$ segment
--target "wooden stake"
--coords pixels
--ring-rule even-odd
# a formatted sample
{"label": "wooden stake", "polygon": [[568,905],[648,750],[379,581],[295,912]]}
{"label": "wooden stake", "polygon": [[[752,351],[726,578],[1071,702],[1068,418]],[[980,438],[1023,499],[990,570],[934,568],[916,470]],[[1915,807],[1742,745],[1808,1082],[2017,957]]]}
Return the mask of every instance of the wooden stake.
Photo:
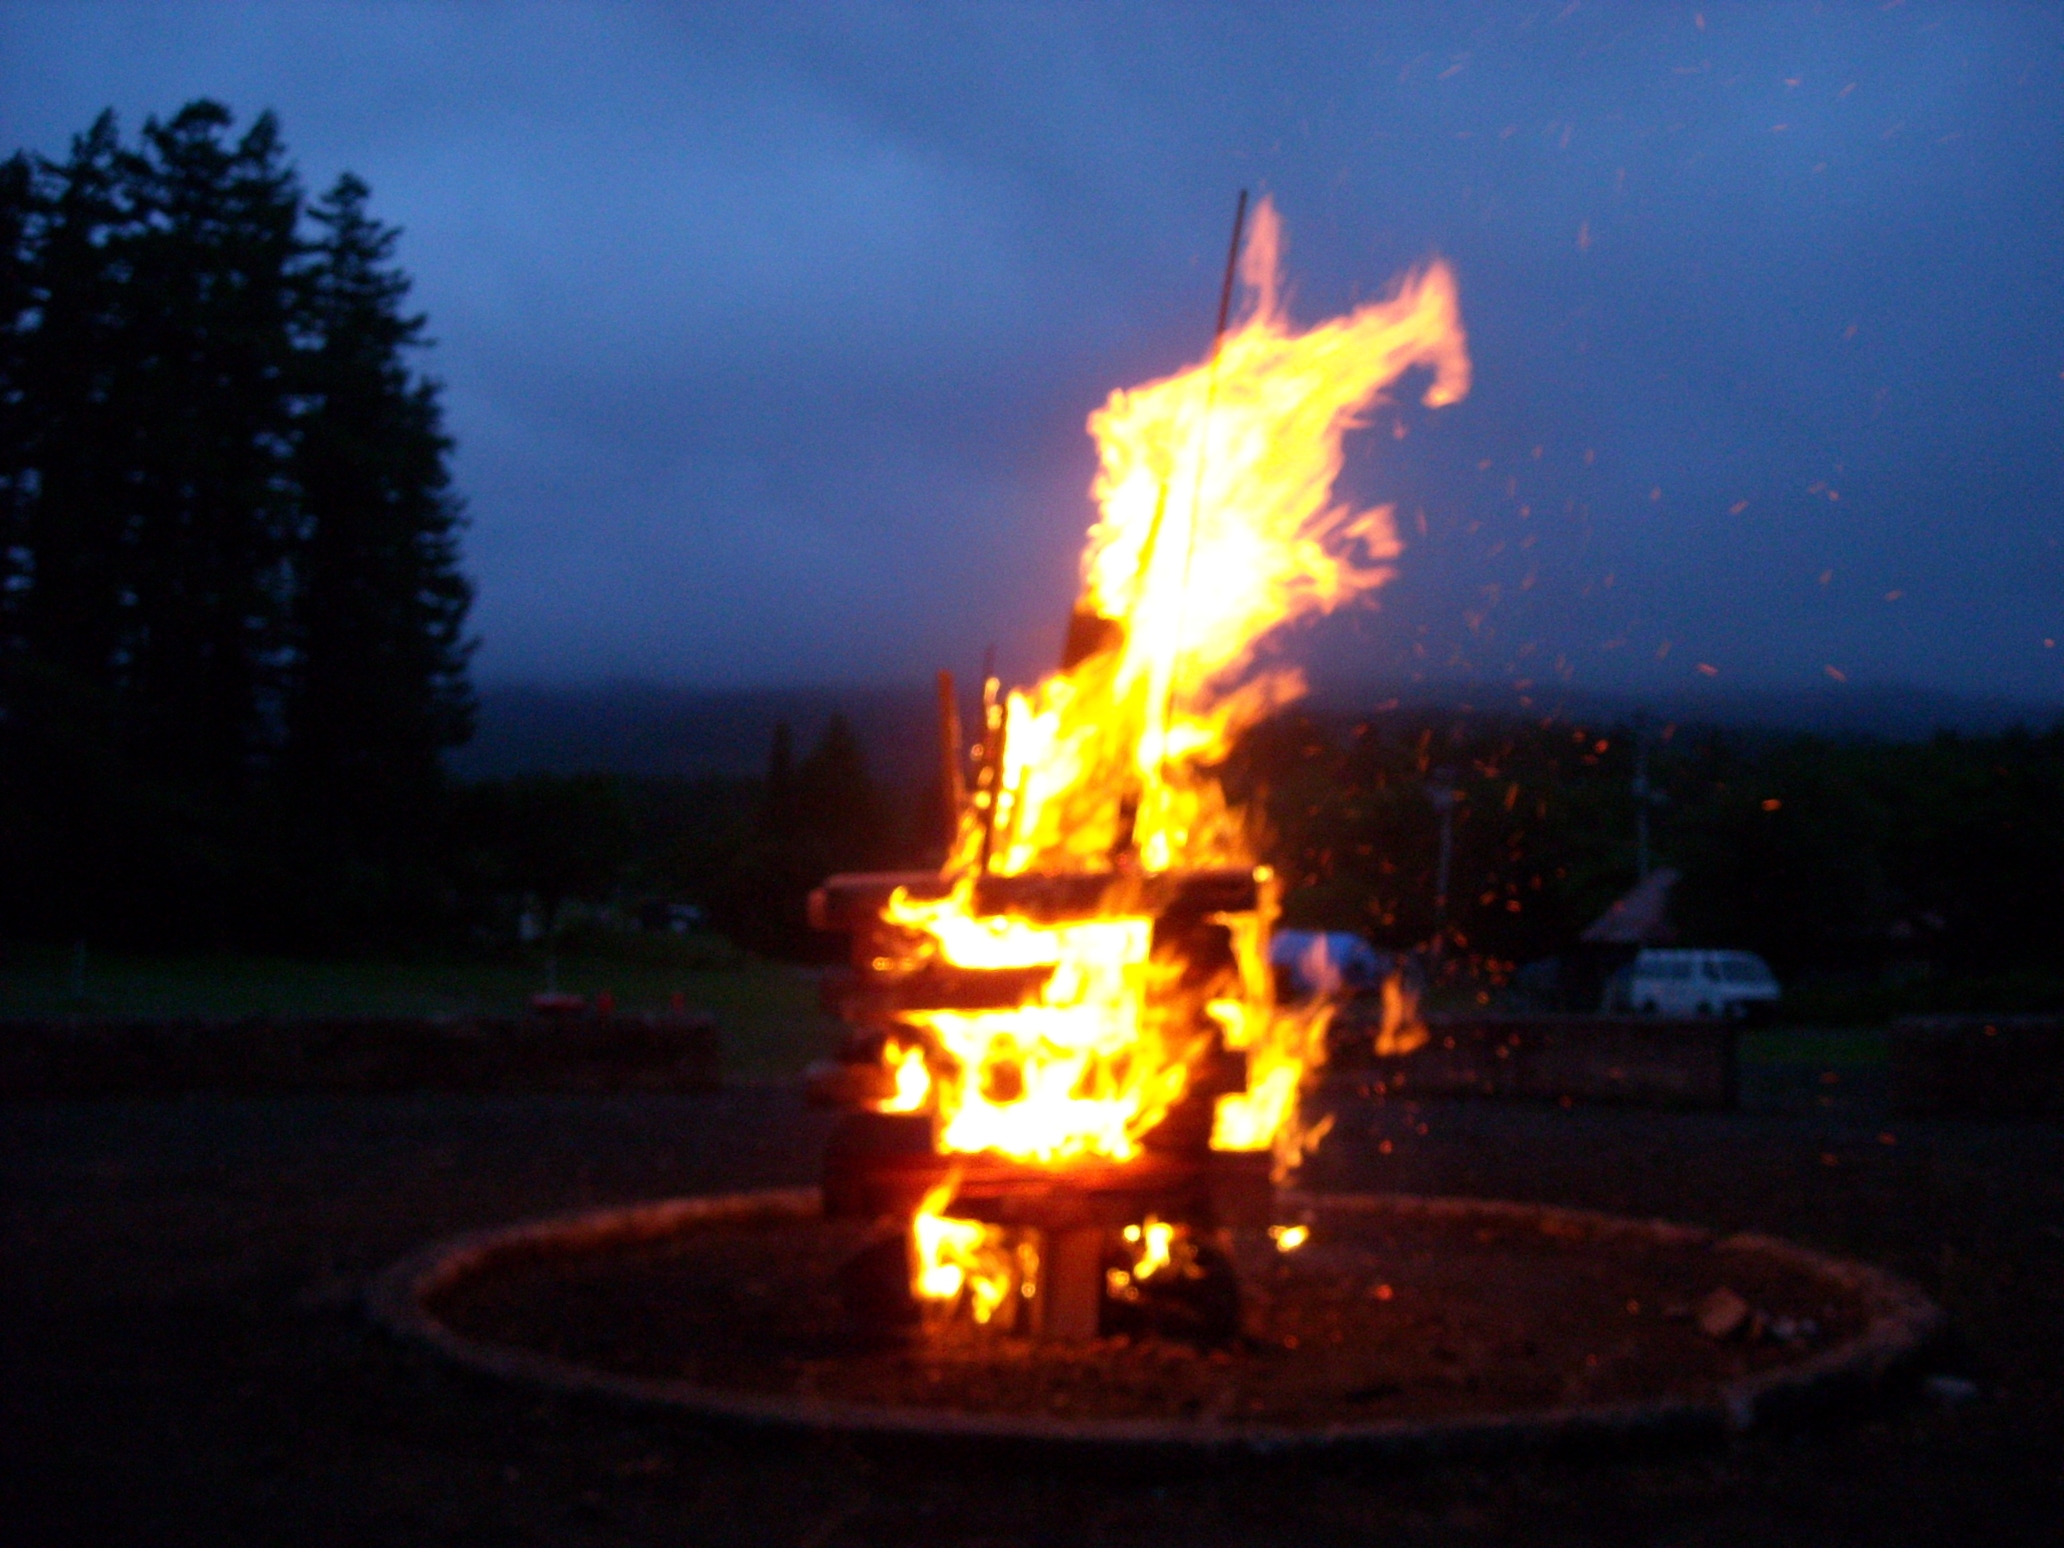
{"label": "wooden stake", "polygon": [[1005,730],[1005,709],[999,680],[986,667],[983,692],[984,736],[978,792],[987,799],[982,811],[983,837],[977,870],[984,873],[988,870],[1002,795],[1002,764]]}
{"label": "wooden stake", "polygon": [[1096,1228],[1053,1230],[1043,1233],[1038,1290],[1038,1331],[1043,1338],[1084,1343],[1098,1336],[1102,1290],[1102,1263],[1104,1232]]}
{"label": "wooden stake", "polygon": [[946,817],[949,853],[958,830],[966,800],[964,765],[965,752],[961,745],[962,732],[954,678],[950,670],[942,670],[936,675],[939,710],[939,746],[942,799]]}

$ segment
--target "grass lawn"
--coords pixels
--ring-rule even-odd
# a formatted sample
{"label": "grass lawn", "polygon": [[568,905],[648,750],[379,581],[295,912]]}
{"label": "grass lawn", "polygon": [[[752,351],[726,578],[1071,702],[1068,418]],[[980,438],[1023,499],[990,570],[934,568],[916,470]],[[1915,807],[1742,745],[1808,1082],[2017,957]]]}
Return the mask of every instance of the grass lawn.
{"label": "grass lawn", "polygon": [[[513,1015],[549,983],[545,953],[390,960],[312,960],[235,956],[87,954],[80,998],[71,950],[43,945],[0,946],[0,1016],[93,1015],[155,1017],[279,1015]],[[819,1008],[815,970],[746,956],[719,942],[640,939],[602,951],[568,950],[557,959],[557,988],[591,997],[607,989],[623,1010],[664,1009],[675,994],[718,1018],[726,1081],[787,1081],[834,1046],[838,1023]],[[1870,1029],[1778,1026],[1745,1031],[1740,1054],[1746,1064],[1832,1068],[1881,1066],[1886,1058],[1883,1032]]]}
{"label": "grass lawn", "polygon": [[1885,1065],[1887,1057],[1885,1032],[1874,1028],[1848,1028],[1778,1026],[1746,1030],[1739,1043],[1740,1058],[1746,1063],[1773,1065],[1811,1065],[1823,1068],[1859,1068]]}
{"label": "grass lawn", "polygon": [[[331,961],[245,956],[87,954],[82,981],[72,951],[40,944],[0,947],[0,1016],[91,1015],[158,1017],[280,1015],[512,1015],[549,984],[546,955]],[[725,1080],[751,1082],[792,1078],[832,1046],[837,1024],[820,1009],[814,970],[752,958],[707,943],[654,941],[633,953],[570,952],[559,956],[555,980],[560,991],[592,996],[607,990],[626,1011],[664,1009],[676,994],[719,1021]]]}

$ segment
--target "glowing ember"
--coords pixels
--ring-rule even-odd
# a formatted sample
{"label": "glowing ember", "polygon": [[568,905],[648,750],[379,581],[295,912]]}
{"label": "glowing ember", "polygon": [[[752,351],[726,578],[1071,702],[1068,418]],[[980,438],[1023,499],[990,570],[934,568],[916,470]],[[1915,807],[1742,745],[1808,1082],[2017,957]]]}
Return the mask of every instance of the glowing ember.
{"label": "glowing ember", "polygon": [[[1245,1086],[1216,1096],[1209,1142],[1215,1150],[1273,1151],[1285,1167],[1316,1137],[1299,1131],[1298,1096],[1307,1071],[1323,1057],[1329,1005],[1277,1007],[1266,952],[1275,894],[1247,814],[1228,801],[1216,773],[1242,731],[1304,690],[1295,670],[1257,662],[1256,644],[1282,623],[1331,610],[1385,582],[1400,549],[1388,507],[1357,511],[1333,498],[1345,435],[1405,370],[1430,366],[1429,406],[1453,403],[1468,390],[1469,365],[1452,276],[1439,262],[1406,278],[1396,294],[1299,334],[1288,323],[1279,294],[1280,225],[1264,200],[1239,265],[1248,309],[1205,362],[1159,382],[1114,394],[1088,421],[1102,460],[1093,491],[1100,513],[1088,541],[1064,667],[1029,690],[988,696],[980,764],[949,858],[944,897],[895,892],[882,913],[900,953],[875,964],[893,974],[1019,972],[1024,987],[1004,1005],[906,1011],[902,1020],[927,1046],[891,1045],[895,1111],[934,1111],[938,1150],[1040,1163],[1131,1162],[1216,1058],[1245,1057]],[[936,1188],[917,1217],[918,1293],[933,1300],[966,1295],[984,1322],[1010,1289],[1001,1231],[943,1217],[953,1191]],[[1253,873],[1253,906],[1208,915],[1186,941],[1157,934],[1153,878],[1230,867]],[[977,906],[983,882],[1010,877],[1105,879],[1085,909]],[[1389,987],[1380,1042],[1390,1052],[1412,1046],[1409,1010]],[[1131,1277],[1144,1279],[1166,1260],[1172,1227],[1149,1223]]]}
{"label": "glowing ember", "polygon": [[1386,977],[1382,987],[1382,1018],[1373,1045],[1373,1052],[1380,1057],[1399,1056],[1414,1052],[1428,1041],[1428,1030],[1418,1016],[1414,999],[1397,974]]}

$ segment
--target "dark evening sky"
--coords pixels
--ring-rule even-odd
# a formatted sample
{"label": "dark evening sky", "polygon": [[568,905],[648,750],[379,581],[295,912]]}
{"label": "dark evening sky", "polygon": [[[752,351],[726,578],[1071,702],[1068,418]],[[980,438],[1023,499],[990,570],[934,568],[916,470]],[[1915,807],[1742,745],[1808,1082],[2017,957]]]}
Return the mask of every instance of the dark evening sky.
{"label": "dark evening sky", "polygon": [[370,181],[439,343],[428,364],[447,384],[487,682],[641,679],[711,686],[890,681],[975,662],[990,640],[1018,675],[1049,663],[1071,595],[1094,457],[1082,421],[1111,388],[1167,374],[1205,350],[1235,191],[1268,191],[1284,217],[1296,317],[1315,322],[1436,252],[1457,271],[1477,386],[1458,408],[1386,410],[1351,443],[1348,492],[1397,504],[1408,551],[1380,603],[1301,642],[1325,673],[1379,681],[1525,678],[1609,691],[1900,683],[2064,704],[2064,15],[1997,6],[1458,5],[1362,7],[333,7],[290,5],[0,8],[0,145],[55,154],[106,105],[128,129],[206,94],[248,115],[272,106],[312,188],[349,167]]}

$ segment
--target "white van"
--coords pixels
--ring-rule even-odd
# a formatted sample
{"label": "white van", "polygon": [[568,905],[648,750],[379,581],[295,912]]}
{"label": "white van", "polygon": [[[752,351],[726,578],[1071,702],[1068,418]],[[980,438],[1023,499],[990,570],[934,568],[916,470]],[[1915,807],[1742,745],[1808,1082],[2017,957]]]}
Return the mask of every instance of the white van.
{"label": "white van", "polygon": [[1689,949],[1642,949],[1628,966],[1614,975],[1607,985],[1605,1010],[1678,1018],[1701,1017],[1743,1018],[1771,1010],[1780,998],[1780,988],[1768,965],[1758,956],[1749,952]]}

